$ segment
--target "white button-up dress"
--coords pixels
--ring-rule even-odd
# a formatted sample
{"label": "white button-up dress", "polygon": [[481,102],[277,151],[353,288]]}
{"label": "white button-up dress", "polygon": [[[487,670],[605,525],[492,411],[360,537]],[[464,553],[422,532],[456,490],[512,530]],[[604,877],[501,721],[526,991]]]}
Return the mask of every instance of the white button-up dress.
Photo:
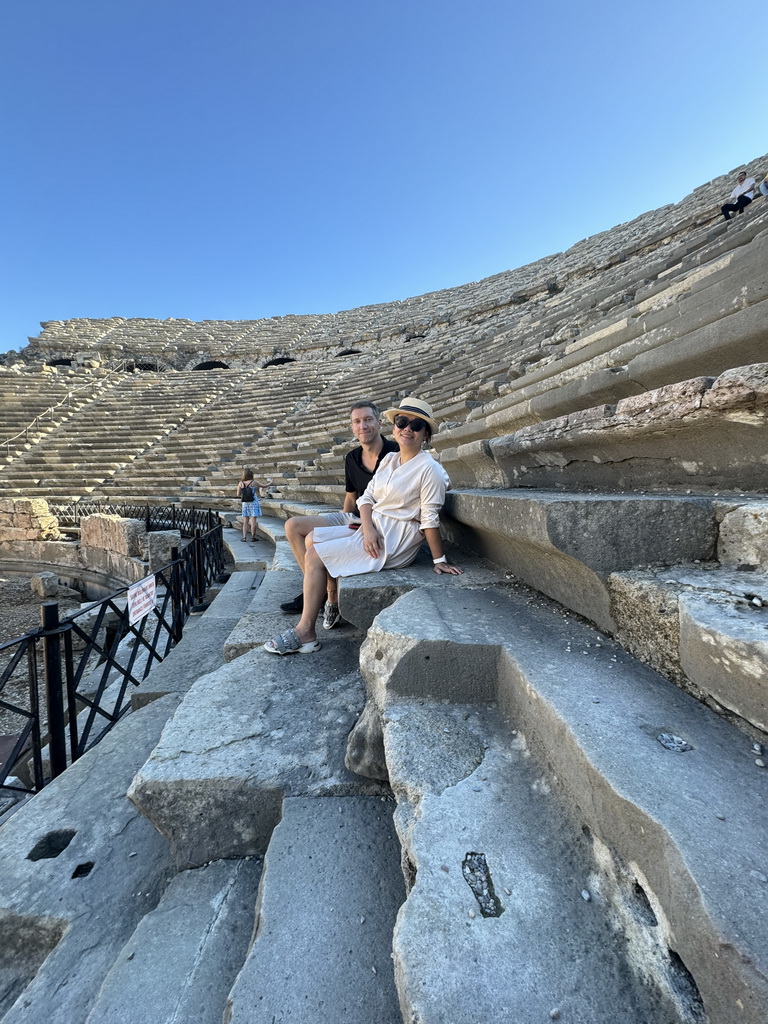
{"label": "white button-up dress", "polygon": [[363,529],[351,530],[347,527],[316,527],[313,532],[315,549],[332,577],[356,575],[388,568],[402,568],[414,561],[423,540],[423,528],[439,528],[439,516],[450,481],[444,469],[429,453],[422,451],[402,465],[400,453],[390,453],[384,458],[364,493],[358,500],[358,505],[371,504],[373,522],[384,543],[378,558],[371,558],[363,548]]}

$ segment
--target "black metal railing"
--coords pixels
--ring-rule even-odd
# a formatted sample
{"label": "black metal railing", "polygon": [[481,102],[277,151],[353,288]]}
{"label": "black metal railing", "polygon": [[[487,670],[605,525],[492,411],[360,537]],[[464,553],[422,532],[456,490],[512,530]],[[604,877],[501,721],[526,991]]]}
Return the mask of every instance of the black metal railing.
{"label": "black metal railing", "polygon": [[[0,742],[0,789],[34,793],[92,747],[131,709],[130,694],[182,638],[184,623],[224,567],[222,525],[209,510],[181,510],[175,527],[192,538],[182,550],[172,549],[170,562],[153,574],[156,602],[142,618],[132,623],[128,585],[60,620],[57,601],[42,603],[40,628],[0,646],[0,712],[4,722],[14,722],[10,733],[6,723]],[[166,528],[174,519],[170,509],[151,509],[152,528]],[[6,783],[10,774],[20,779],[18,783]]]}
{"label": "black metal railing", "polygon": [[124,504],[98,500],[94,501],[81,500],[75,503],[65,504],[49,503],[49,512],[58,519],[60,527],[79,527],[82,518],[95,514],[106,514],[144,521],[147,530],[178,529],[184,536],[193,536],[195,529],[211,529],[216,521],[216,516],[211,510],[173,505],[167,506],[156,506],[148,504]]}

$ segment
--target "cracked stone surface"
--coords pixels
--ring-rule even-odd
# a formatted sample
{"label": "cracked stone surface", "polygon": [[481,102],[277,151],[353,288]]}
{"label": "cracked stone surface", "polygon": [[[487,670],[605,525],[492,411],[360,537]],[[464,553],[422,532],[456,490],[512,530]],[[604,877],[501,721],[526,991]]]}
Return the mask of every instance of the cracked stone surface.
{"label": "cracked stone surface", "polygon": [[[432,864],[438,839],[426,832],[422,848],[414,844],[433,801],[446,801],[425,758],[440,760],[440,742],[446,740],[445,779],[456,789],[484,794],[482,775],[494,750],[492,726],[483,724],[489,748],[473,776],[456,781],[468,766],[454,760],[451,724],[440,726],[452,703],[470,704],[470,720],[495,698],[543,772],[536,788],[552,785],[577,830],[585,827],[635,872],[647,894],[664,913],[671,946],[695,980],[712,1023],[731,1024],[736,1009],[749,1024],[763,1024],[768,1003],[762,882],[768,860],[765,770],[756,765],[748,737],[577,619],[513,592],[468,592],[461,595],[462,610],[454,596],[434,591],[407,594],[378,616],[360,655],[370,694],[383,711],[390,781],[399,801],[396,823],[404,846],[405,873],[419,877],[419,860]],[[494,835],[519,819],[519,794],[498,791],[491,805],[500,819],[464,850],[485,852]],[[442,830],[451,838],[475,817],[457,805]],[[656,740],[662,732],[678,736],[693,748],[683,754],[667,750]],[[420,705],[434,710],[436,727],[417,729],[423,715]],[[466,698],[457,697],[458,680],[465,684]],[[507,747],[500,743],[498,756],[507,757]]]}
{"label": "cracked stone surface", "polygon": [[141,1007],[141,1024],[220,1024],[229,990],[248,949],[252,935],[261,864],[258,859],[213,862],[201,868],[179,873],[170,883],[157,907],[144,917],[116,960],[104,983],[86,1024],[136,1024],[137,1006]]}
{"label": "cracked stone surface", "polygon": [[[13,815],[0,830],[0,909],[3,978],[16,980],[2,991],[3,1024],[68,1024],[84,1020],[108,969],[143,915],[155,907],[175,867],[166,841],[140,816],[125,794],[134,774],[155,743],[178,701],[169,695],[128,716],[94,748]],[[74,831],[74,837],[58,856],[31,861],[27,854],[54,829]],[[76,876],[77,867],[92,862],[94,866],[84,875]],[[36,969],[46,954],[44,968]]]}
{"label": "cracked stone surface", "polygon": [[[622,937],[613,930],[605,905],[598,901],[587,903],[580,897],[593,868],[588,842],[573,827],[549,795],[549,786],[529,757],[524,741],[508,732],[495,708],[402,700],[387,707],[385,740],[392,784],[398,800],[395,821],[413,886],[400,913],[394,937],[395,967],[405,1019],[427,1024],[453,1024],[458,1021],[548,1020],[551,1008],[561,1007],[564,1019],[615,1024],[618,1004],[623,1024],[679,1024],[671,1003],[634,976],[624,958]],[[467,877],[468,865],[476,869],[480,859],[502,912],[485,917]],[[474,739],[472,755],[461,758],[462,740]]]}
{"label": "cracked stone surface", "polygon": [[259,896],[254,944],[233,988],[225,1018],[226,1024],[279,1024],[317,1024],[323,1022],[402,1024],[391,960],[392,934],[396,913],[404,897],[397,839],[392,823],[392,800],[355,796],[342,798],[288,797],[285,802],[283,818],[275,830],[266,858]]}
{"label": "cracked stone surface", "polygon": [[344,766],[345,741],[365,702],[365,688],[356,666],[360,636],[340,630],[316,655],[279,658],[258,649],[250,652],[196,681],[132,785],[129,797],[172,843],[179,867],[190,867],[225,857],[240,857],[263,852],[279,816],[284,795],[330,796],[382,792],[382,782],[357,777]]}
{"label": "cracked stone surface", "polygon": [[613,574],[608,580],[617,627],[616,639],[629,651],[696,696],[709,698],[760,731],[768,730],[768,575],[763,572],[720,568],[715,562],[708,566],[673,566],[658,570]]}

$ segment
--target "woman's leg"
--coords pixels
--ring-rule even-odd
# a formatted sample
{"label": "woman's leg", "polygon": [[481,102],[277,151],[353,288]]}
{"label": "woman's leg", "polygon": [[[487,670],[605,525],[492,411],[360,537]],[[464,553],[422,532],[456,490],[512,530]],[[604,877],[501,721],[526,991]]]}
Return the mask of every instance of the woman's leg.
{"label": "woman's leg", "polygon": [[[326,587],[327,601],[332,604],[338,604],[338,581],[330,575],[326,569]],[[305,556],[308,550],[314,546],[314,532],[313,530],[304,538]]]}
{"label": "woman's leg", "polygon": [[303,643],[316,639],[316,619],[325,601],[327,584],[327,570],[311,543],[305,552],[304,565],[304,580],[303,593],[304,603],[302,616],[295,628],[298,639]]}
{"label": "woman's leg", "polygon": [[242,525],[242,540],[245,541],[247,540],[247,531],[248,517],[243,513],[241,517]]}
{"label": "woman's leg", "polygon": [[250,519],[250,527],[251,537],[254,542],[256,540],[257,524],[257,517],[253,515]]}

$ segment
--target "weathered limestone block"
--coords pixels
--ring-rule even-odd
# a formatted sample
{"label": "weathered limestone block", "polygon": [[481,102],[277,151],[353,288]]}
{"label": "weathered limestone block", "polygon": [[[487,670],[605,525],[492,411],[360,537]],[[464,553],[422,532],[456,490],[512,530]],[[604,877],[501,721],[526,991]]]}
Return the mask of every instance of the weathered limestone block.
{"label": "weathered limestone block", "polygon": [[648,495],[568,494],[513,489],[509,490],[448,492],[445,511],[461,528],[461,544],[477,551],[506,568],[532,586],[596,623],[600,628],[613,633],[615,626],[611,613],[607,579],[611,572],[648,565],[712,559],[717,530],[711,503],[703,499],[656,497]]}
{"label": "weathered limestone block", "polygon": [[762,489],[768,469],[768,364],[755,364],[728,371],[716,379],[699,377],[620,399],[616,405],[595,406],[528,426],[489,442],[489,453],[510,483],[546,487],[638,489],[681,488]]}
{"label": "weathered limestone block", "polygon": [[382,793],[381,783],[351,774],[343,764],[344,742],[364,703],[364,685],[356,669],[357,641],[342,638],[319,657],[274,658],[259,650],[249,652],[194,682],[151,756],[133,781],[128,797],[171,843],[179,868],[197,866],[213,859],[246,856],[263,852],[279,819],[284,796],[338,796]]}
{"label": "weathered limestone block", "polygon": [[141,557],[145,543],[146,529],[144,524],[137,520],[128,520],[117,516],[98,513],[84,518],[81,522],[81,546],[87,548],[99,548],[131,557]]}
{"label": "weathered limestone block", "polygon": [[718,544],[718,558],[722,564],[748,564],[768,571],[768,503],[756,503],[742,506],[725,515],[720,525]]}
{"label": "weathered limestone block", "polygon": [[58,590],[59,582],[57,575],[50,572],[42,572],[31,577],[30,582],[30,586],[33,594],[42,598],[49,598],[55,596]]}
{"label": "weathered limestone block", "polygon": [[622,647],[666,677],[680,685],[684,685],[685,677],[680,665],[680,630],[677,587],[662,583],[654,572],[638,571],[611,574],[608,583],[611,599],[611,612],[616,625],[615,638]]}
{"label": "weathered limestone block", "polygon": [[146,534],[146,544],[145,559],[148,563],[148,573],[154,573],[171,561],[171,548],[181,548],[181,532],[172,530],[170,531],[154,531]]}
{"label": "weathered limestone block", "polygon": [[[685,594],[680,596],[680,665],[685,674],[723,706],[764,732],[768,732],[768,606],[754,606],[746,597],[711,595]],[[768,604],[768,586],[761,590]]]}
{"label": "weathered limestone block", "polygon": [[768,575],[757,572],[738,572],[714,566],[710,567],[676,566],[655,570],[611,574],[609,581],[613,617],[617,625],[615,636],[624,648],[687,691],[715,707],[725,708],[762,732],[768,731]]}
{"label": "weathered limestone block", "polygon": [[45,516],[40,516],[38,520],[39,539],[46,541],[50,540],[52,541],[61,539],[61,534],[59,530],[58,519],[54,516],[49,515]]}
{"label": "weathered limestone block", "polygon": [[[415,901],[401,912],[394,940],[396,970],[412,966],[420,979],[453,928],[459,948],[480,919],[460,874],[467,851],[490,851],[487,865],[503,864],[513,843],[534,839],[523,853],[547,850],[547,864],[525,884],[522,868],[528,858],[516,854],[496,894],[506,911],[471,949],[478,958],[506,928],[528,918],[531,933],[510,947],[504,962],[543,963],[534,946],[558,911],[534,911],[544,887],[561,877],[556,863],[573,870],[574,842],[561,862],[555,841],[541,838],[556,796],[561,798],[575,834],[594,838],[596,867],[585,887],[599,907],[612,889],[623,889],[624,911],[634,899],[634,920],[650,924],[647,942],[628,930],[626,951],[635,970],[653,980],[677,1005],[677,1014],[640,1013],[639,1020],[707,1020],[715,1024],[764,1024],[768,1002],[763,904],[766,805],[763,769],[752,764],[744,734],[673,686],[574,619],[566,619],[515,594],[466,592],[460,596],[467,607],[458,614],[452,594],[409,593],[379,615],[369,638],[370,657],[365,667],[368,684],[385,710],[385,741],[391,780],[399,801],[396,824],[416,870]],[[453,739],[473,717],[474,706],[460,708],[461,718],[450,720],[451,703],[484,704],[495,696],[540,777],[526,785],[527,795],[553,793],[527,825],[523,797],[499,791],[503,768],[492,740],[478,736],[484,757],[479,770],[457,782],[455,773],[439,772],[438,754],[445,741],[449,755],[465,756],[466,744]],[[475,997],[469,1010],[440,1017],[425,998],[423,984],[410,988],[423,1021],[471,1020],[478,998],[475,985],[467,993],[458,977],[455,993]],[[444,931],[435,925],[453,880],[475,915],[453,913]],[[687,752],[668,750],[657,737],[667,731],[687,740]],[[408,753],[402,745],[420,715],[431,715]],[[615,871],[613,885],[603,887],[608,857],[625,873],[626,886]],[[402,939],[404,928],[413,929],[427,955]],[[418,797],[425,794],[401,822],[402,798]],[[509,822],[515,826],[498,850],[492,845]],[[593,1019],[615,1021],[615,1007],[607,1006]],[[539,1019],[546,1008],[539,1006],[535,1017],[520,1011],[517,1020]],[[568,896],[553,901],[553,907],[572,905]],[[488,814],[495,819],[486,834],[482,826]],[[427,742],[434,748],[434,757],[422,757]],[[465,962],[460,953],[440,962]],[[500,1010],[480,1019],[500,1019]],[[467,682],[462,697],[456,680]]]}
{"label": "weathered limestone block", "polygon": [[384,748],[383,729],[381,714],[374,701],[369,699],[348,737],[345,760],[346,767],[357,774],[365,777],[388,780],[388,773]]}

